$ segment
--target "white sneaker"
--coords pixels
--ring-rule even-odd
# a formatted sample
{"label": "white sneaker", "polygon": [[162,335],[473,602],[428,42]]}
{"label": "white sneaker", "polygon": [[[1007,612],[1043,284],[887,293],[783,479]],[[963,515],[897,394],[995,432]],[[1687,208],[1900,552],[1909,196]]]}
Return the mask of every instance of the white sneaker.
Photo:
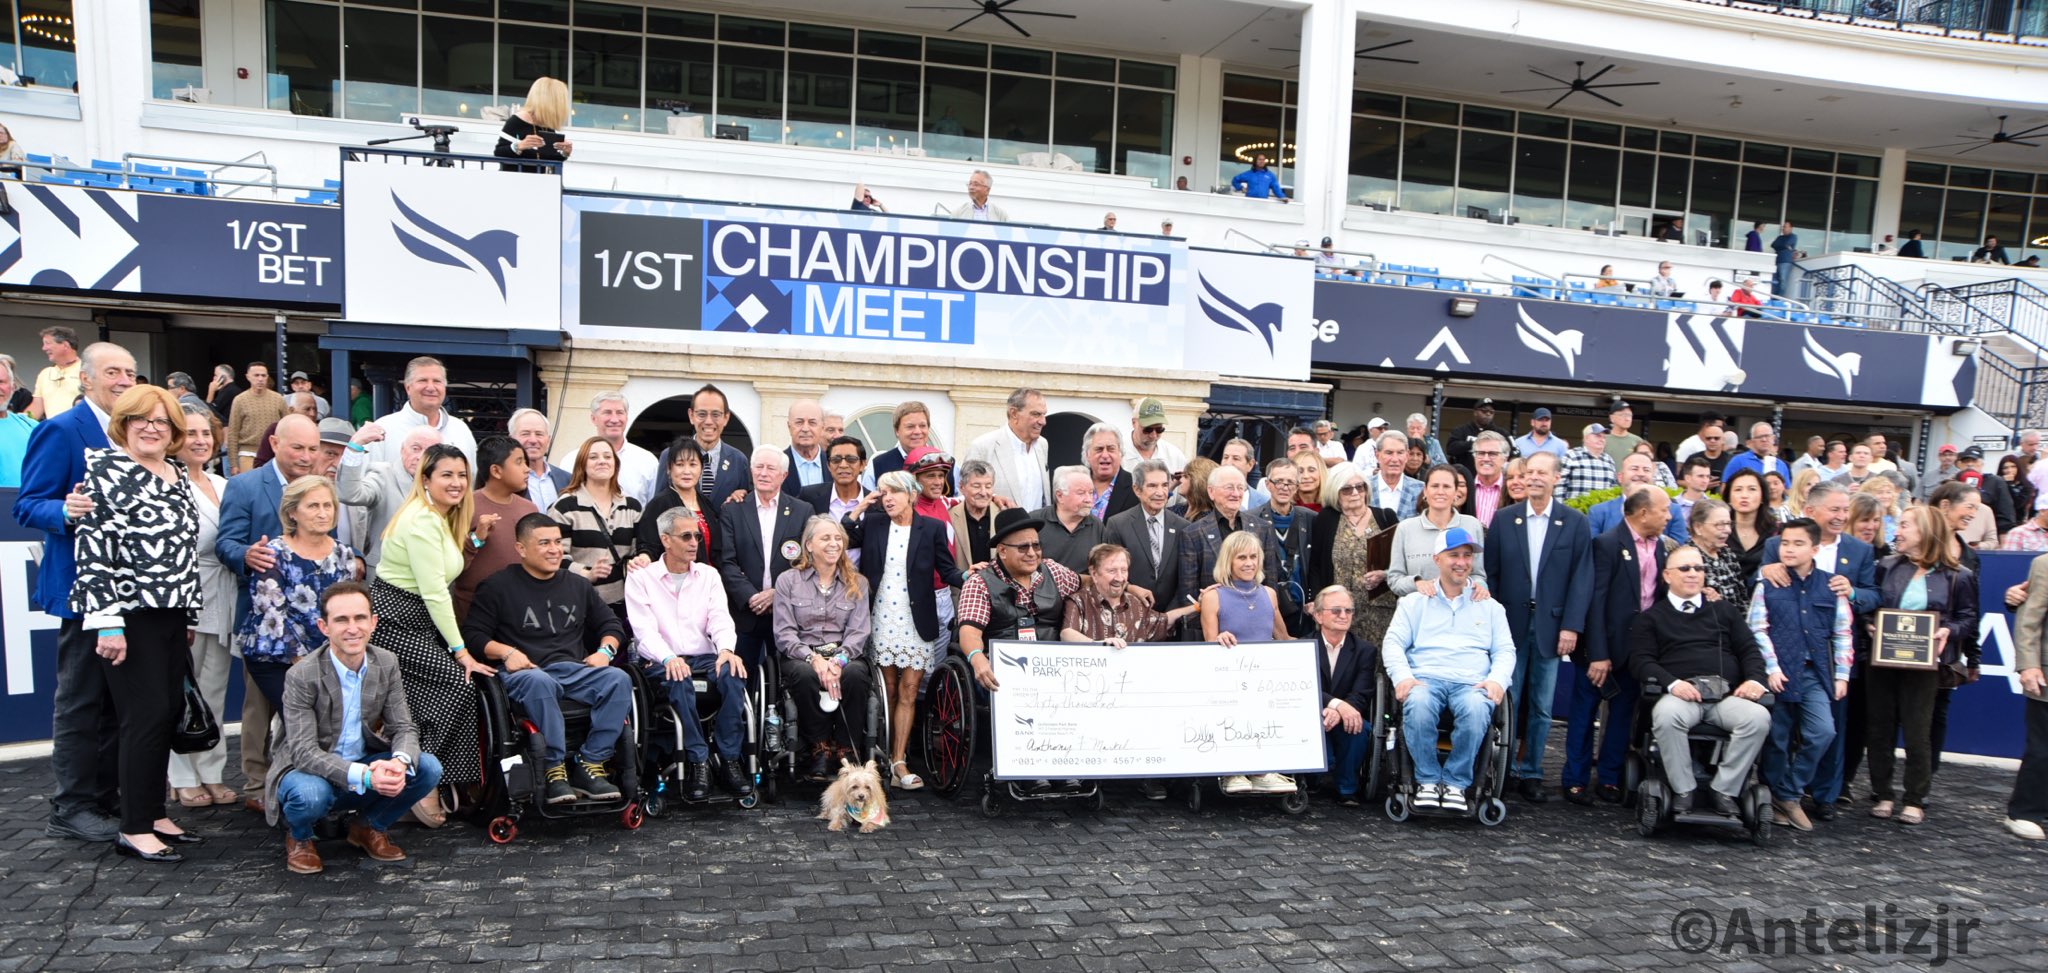
{"label": "white sneaker", "polygon": [[1465,793],[1463,788],[1441,787],[1442,793],[1440,805],[1443,810],[1463,813],[1469,810]]}
{"label": "white sneaker", "polygon": [[2041,824],[2030,820],[2020,819],[2007,819],[2004,823],[2006,830],[2018,837],[2029,840],[2043,840],[2048,837],[2048,833]]}
{"label": "white sneaker", "polygon": [[1441,785],[1431,784],[1418,785],[1417,792],[1413,799],[1413,806],[1417,808],[1437,808],[1441,806]]}
{"label": "white sneaker", "polygon": [[1253,793],[1255,788],[1249,778],[1243,775],[1234,775],[1220,779],[1220,786],[1223,793],[1231,795],[1240,795]]}
{"label": "white sneaker", "polygon": [[1251,779],[1251,785],[1255,792],[1262,794],[1282,794],[1291,793],[1296,790],[1295,782],[1289,777],[1276,773],[1265,773]]}

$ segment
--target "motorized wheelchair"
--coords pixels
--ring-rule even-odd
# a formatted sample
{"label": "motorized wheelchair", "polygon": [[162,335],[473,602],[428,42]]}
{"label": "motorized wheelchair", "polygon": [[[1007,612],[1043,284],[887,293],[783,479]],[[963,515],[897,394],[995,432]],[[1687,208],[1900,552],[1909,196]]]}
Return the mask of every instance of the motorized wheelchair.
{"label": "motorized wheelchair", "polygon": [[[1361,781],[1361,793],[1369,798],[1385,794],[1384,808],[1388,818],[1399,823],[1415,815],[1446,817],[1470,817],[1489,827],[1500,825],[1508,815],[1504,796],[1513,759],[1516,703],[1512,688],[1492,710],[1490,721],[1475,761],[1473,783],[1466,812],[1414,806],[1415,768],[1404,738],[1403,704],[1396,699],[1391,677],[1382,668],[1377,677],[1367,770]],[[1439,723],[1436,745],[1440,754],[1448,757],[1451,747],[1452,711],[1446,706]]]}
{"label": "motorized wheelchair", "polygon": [[[978,760],[985,754],[992,766],[991,745],[979,731],[989,718],[987,692],[974,680],[972,668],[956,642],[936,670],[926,680],[913,736],[921,747],[928,788],[948,798],[956,797],[971,778]],[[1019,781],[997,780],[992,767],[981,774],[980,808],[991,818],[1001,813],[1006,801],[1024,803],[1043,801],[1086,801],[1098,810],[1106,806],[1106,796],[1099,781],[1085,780],[1079,789],[1054,788],[1034,789],[1021,786]],[[1199,796],[1192,800],[1199,806]]]}
{"label": "motorized wheelchair", "polygon": [[[640,801],[640,756],[644,742],[648,701],[642,682],[632,682],[632,703],[615,752],[606,764],[610,779],[621,791],[619,798],[606,800],[582,799],[572,803],[550,805],[544,798],[545,741],[537,724],[516,709],[500,678],[475,678],[481,777],[475,800],[464,807],[452,797],[446,805],[485,825],[487,838],[500,845],[514,840],[528,815],[547,820],[615,815],[623,828],[635,830],[644,822],[645,810]],[[590,706],[565,697],[560,702],[567,751],[573,755],[590,730]],[[613,664],[631,669],[624,653]]]}
{"label": "motorized wheelchair", "polygon": [[[1667,692],[1665,685],[1646,679],[1630,734],[1634,746],[1624,764],[1624,777],[1635,799],[1639,833],[1648,838],[1673,823],[1743,829],[1757,846],[1769,845],[1773,823],[1770,789],[1760,779],[1761,758],[1750,768],[1749,783],[1735,800],[1742,816],[1730,818],[1696,804],[1694,810],[1683,814],[1673,813],[1673,795],[1665,774],[1661,749],[1655,738],[1652,711],[1655,704]],[[1727,731],[1702,721],[1687,732],[1696,782],[1695,795],[1704,795],[1723,758],[1731,736]],[[1767,692],[1758,702],[1768,709],[1774,704],[1774,695]]]}

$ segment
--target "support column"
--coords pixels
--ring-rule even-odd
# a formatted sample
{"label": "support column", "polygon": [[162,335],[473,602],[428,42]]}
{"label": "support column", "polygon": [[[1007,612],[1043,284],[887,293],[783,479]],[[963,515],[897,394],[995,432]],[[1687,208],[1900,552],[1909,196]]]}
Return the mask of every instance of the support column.
{"label": "support column", "polygon": [[72,0],[80,104],[87,157],[118,161],[121,152],[134,147],[135,134],[140,130],[141,103],[151,95],[147,7],[128,0]]}
{"label": "support column", "polygon": [[[1898,242],[1903,244],[1903,230],[1900,225],[1907,150],[1903,148],[1887,148],[1881,153],[1877,187],[1874,205],[1871,231],[1873,242],[1882,240],[1887,233],[1898,237]],[[1921,227],[1932,236],[1933,227]]]}
{"label": "support column", "polygon": [[1325,0],[1304,9],[1300,42],[1302,56],[1295,137],[1295,201],[1304,207],[1304,232],[1312,240],[1325,235],[1336,237],[1341,229],[1347,194],[1351,91],[1355,80],[1356,0]]}

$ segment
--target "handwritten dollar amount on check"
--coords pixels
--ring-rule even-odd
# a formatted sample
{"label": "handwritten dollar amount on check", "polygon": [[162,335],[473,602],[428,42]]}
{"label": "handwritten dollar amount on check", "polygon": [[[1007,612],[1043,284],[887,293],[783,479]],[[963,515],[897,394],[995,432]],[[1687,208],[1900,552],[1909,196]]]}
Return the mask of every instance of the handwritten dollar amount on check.
{"label": "handwritten dollar amount on check", "polygon": [[1324,769],[1320,698],[1313,642],[1247,643],[1228,648],[1208,643],[1145,644],[1118,650],[1094,643],[997,642],[992,653],[1001,690],[990,695],[990,721],[998,777],[1157,777],[1268,772],[1316,772]]}

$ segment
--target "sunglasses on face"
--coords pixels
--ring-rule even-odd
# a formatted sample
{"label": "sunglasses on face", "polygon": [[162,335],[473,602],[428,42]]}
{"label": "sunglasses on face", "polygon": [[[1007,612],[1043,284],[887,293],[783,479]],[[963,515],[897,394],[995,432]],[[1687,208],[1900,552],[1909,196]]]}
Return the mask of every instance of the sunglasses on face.
{"label": "sunglasses on face", "polygon": [[682,542],[695,543],[701,539],[701,535],[695,531],[675,533],[667,535],[671,538]]}
{"label": "sunglasses on face", "polygon": [[832,465],[858,465],[862,460],[858,456],[836,455],[828,458],[828,463]]}
{"label": "sunglasses on face", "polygon": [[1005,543],[998,546],[1010,548],[1021,553],[1031,553],[1042,552],[1043,546],[1041,543],[1034,542],[1023,544],[1013,544]]}
{"label": "sunglasses on face", "polygon": [[1669,570],[1687,574],[1694,573],[1702,573],[1706,570],[1703,565],[1695,564],[1688,564],[1686,565],[1670,565]]}

